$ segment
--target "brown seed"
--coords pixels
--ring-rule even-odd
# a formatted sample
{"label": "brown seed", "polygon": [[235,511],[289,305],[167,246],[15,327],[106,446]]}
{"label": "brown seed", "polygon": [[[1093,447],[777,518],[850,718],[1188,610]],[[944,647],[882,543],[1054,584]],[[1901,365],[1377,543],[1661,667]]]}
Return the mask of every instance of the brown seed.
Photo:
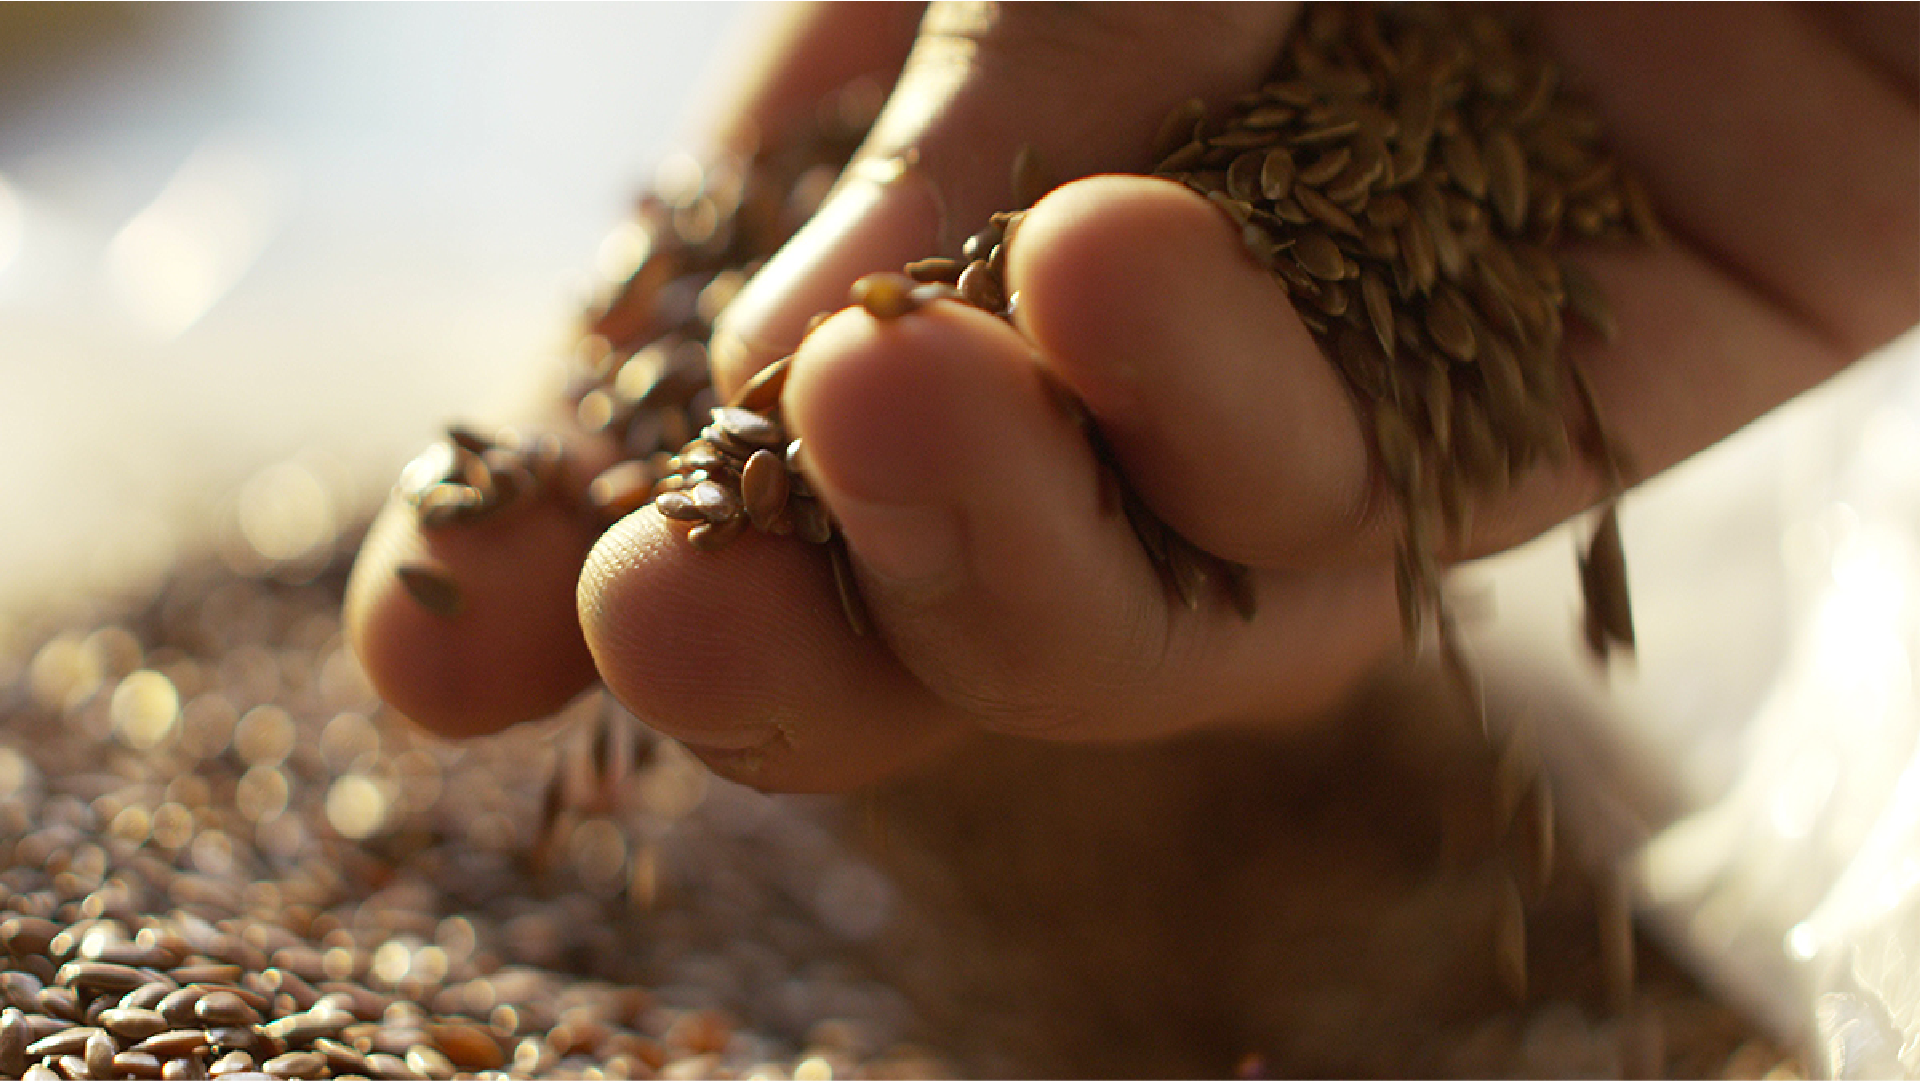
{"label": "brown seed", "polygon": [[688,534],[688,540],[693,547],[701,551],[718,551],[733,541],[745,526],[746,518],[737,515],[724,521],[707,521],[693,527]]}
{"label": "brown seed", "polygon": [[1619,529],[1617,503],[1609,502],[1601,514],[1579,563],[1580,577],[1586,610],[1587,642],[1594,655],[1604,659],[1614,647],[1632,651],[1635,640],[1622,541]]}
{"label": "brown seed", "polygon": [[91,1037],[103,1031],[93,1026],[72,1026],[37,1040],[26,1047],[26,1054],[31,1058],[38,1058],[67,1055],[78,1055],[83,1053]]}
{"label": "brown seed", "polygon": [[1375,271],[1369,269],[1362,272],[1360,280],[1360,290],[1369,323],[1388,361],[1393,362],[1396,338],[1392,297],[1385,280]]}
{"label": "brown seed", "polygon": [[988,261],[977,259],[970,263],[960,275],[958,286],[963,300],[970,305],[992,313],[1000,313],[1006,306],[1006,297],[1000,277],[992,268]]}
{"label": "brown seed", "polygon": [[1435,344],[1453,360],[1465,363],[1474,361],[1478,353],[1477,338],[1471,316],[1460,294],[1443,285],[1431,298],[1425,313],[1424,325]]}
{"label": "brown seed", "polygon": [[177,1027],[189,1027],[195,1025],[197,1018],[194,1008],[199,999],[210,990],[203,986],[188,984],[168,993],[156,1004],[155,1009],[171,1025]]}
{"label": "brown seed", "polygon": [[1299,182],[1319,188],[1329,183],[1345,169],[1352,157],[1352,151],[1347,145],[1331,147],[1309,164],[1301,166],[1297,174]]}
{"label": "brown seed", "polygon": [[1206,118],[1207,105],[1201,98],[1190,98],[1175,107],[1163,120],[1153,143],[1150,159],[1160,162],[1195,142],[1197,126]]}
{"label": "brown seed", "polygon": [[276,1078],[315,1078],[328,1068],[327,1056],[317,1052],[309,1051],[291,1051],[270,1059],[261,1065],[261,1072]]}
{"label": "brown seed", "polygon": [[1356,237],[1360,236],[1360,228],[1351,215],[1314,188],[1306,186],[1297,180],[1292,193],[1293,197],[1311,218],[1345,234]]}
{"label": "brown seed", "polygon": [[692,504],[705,522],[716,524],[731,522],[740,514],[742,508],[738,495],[727,487],[713,480],[706,480],[698,484],[687,493]]}
{"label": "brown seed", "polygon": [[765,415],[740,408],[722,406],[714,409],[712,414],[714,422],[726,435],[751,448],[782,448],[787,442],[787,437],[781,426]]}
{"label": "brown seed", "polygon": [[789,354],[764,367],[741,386],[730,401],[731,406],[757,413],[771,412],[778,403],[794,356]]}
{"label": "brown seed", "polygon": [[855,281],[850,289],[850,303],[861,307],[877,320],[888,321],[909,314],[915,307],[910,294],[916,282],[904,275],[888,272],[879,272],[866,275]]}
{"label": "brown seed", "polygon": [[451,575],[441,568],[421,563],[406,563],[395,567],[395,577],[416,602],[433,614],[449,619],[460,614],[464,607],[463,594],[458,584]]}
{"label": "brown seed", "polygon": [[1442,139],[1442,159],[1453,182],[1465,193],[1475,199],[1480,199],[1486,194],[1488,183],[1487,169],[1471,136],[1461,133],[1454,133]]}
{"label": "brown seed", "polygon": [[1489,195],[1503,226],[1511,233],[1519,233],[1527,221],[1528,189],[1525,158],[1520,145],[1510,130],[1497,129],[1488,133],[1484,142],[1484,159],[1487,167]]}
{"label": "brown seed", "polygon": [[652,470],[645,461],[628,460],[617,463],[600,473],[590,484],[587,491],[588,502],[598,512],[604,522],[614,522],[646,506],[652,497],[655,478]]}
{"label": "brown seed", "polygon": [[27,1045],[32,1042],[28,1037],[28,1029],[24,1014],[16,1008],[10,1007],[0,1014],[0,1071],[9,1076],[17,1076],[25,1069]]}
{"label": "brown seed", "polygon": [[794,520],[794,534],[811,544],[826,544],[834,536],[834,526],[826,510],[815,498],[795,496],[789,499],[788,510]]}
{"label": "brown seed", "polygon": [[0,944],[16,956],[23,956],[47,953],[53,938],[61,932],[60,926],[52,921],[39,917],[16,915],[0,921]]}
{"label": "brown seed", "polygon": [[150,977],[138,969],[129,966],[100,961],[78,961],[62,965],[57,977],[60,983],[70,985],[78,991],[91,994],[106,993],[118,995],[149,982]]}
{"label": "brown seed", "polygon": [[136,1043],[166,1029],[168,1025],[166,1020],[157,1010],[116,1007],[104,1011],[99,1018],[100,1024],[117,1038]]}
{"label": "brown seed", "polygon": [[770,450],[762,449],[751,456],[742,470],[741,481],[741,501],[749,520],[755,527],[764,531],[771,531],[774,523],[785,511],[790,489],[789,474],[780,456]]}
{"label": "brown seed", "polygon": [[209,1074],[215,1077],[254,1072],[255,1062],[251,1054],[243,1050],[229,1050],[208,1067]]}
{"label": "brown seed", "polygon": [[1294,259],[1312,276],[1323,281],[1337,281],[1345,276],[1346,260],[1339,248],[1326,234],[1309,231],[1301,234],[1291,249]]}
{"label": "brown seed", "polygon": [[95,1029],[85,1042],[83,1058],[88,1073],[95,1078],[106,1078],[114,1075],[114,1061],[119,1049],[113,1037],[103,1030]]}
{"label": "brown seed", "polygon": [[705,517],[687,492],[671,491],[659,495],[652,504],[663,516],[671,520],[695,522],[705,522]]}
{"label": "brown seed", "polygon": [[260,1019],[259,1012],[236,992],[224,989],[209,991],[194,1004],[195,1017],[212,1029],[220,1027],[256,1025]]}
{"label": "brown seed", "polygon": [[163,1058],[170,1058],[196,1054],[208,1048],[210,1044],[205,1031],[197,1028],[175,1028],[151,1036],[135,1044],[132,1050],[150,1053]]}
{"label": "brown seed", "polygon": [[399,1056],[389,1053],[374,1053],[366,1056],[366,1070],[369,1076],[384,1081],[429,1081],[426,1077],[413,1069]]}
{"label": "brown seed", "polygon": [[159,1058],[151,1054],[129,1050],[117,1052],[106,1064],[106,1072],[95,1071],[95,1077],[132,1077],[146,1079],[157,1079],[163,1077],[163,1063]]}
{"label": "brown seed", "polygon": [[908,264],[903,268],[905,273],[916,281],[924,283],[935,282],[944,282],[950,284],[956,283],[965,264],[953,258],[936,256],[915,261]]}

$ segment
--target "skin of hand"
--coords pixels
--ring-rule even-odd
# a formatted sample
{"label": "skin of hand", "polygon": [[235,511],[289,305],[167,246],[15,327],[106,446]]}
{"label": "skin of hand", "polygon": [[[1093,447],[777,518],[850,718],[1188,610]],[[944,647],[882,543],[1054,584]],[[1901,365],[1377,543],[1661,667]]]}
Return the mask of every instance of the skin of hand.
{"label": "skin of hand", "polygon": [[[1323,711],[1397,648],[1391,549],[1399,527],[1345,389],[1221,214],[1181,187],[1149,178],[1096,175],[1141,168],[1161,116],[1189,96],[1220,105],[1257,83],[1296,17],[1292,5],[830,5],[792,9],[719,133],[774,130],[820,93],[858,74],[899,80],[869,142],[830,202],[737,298],[714,337],[715,381],[724,392],[798,346],[783,404],[790,428],[808,445],[810,478],[841,523],[877,633],[857,639],[843,624],[825,560],[804,545],[751,533],[720,553],[697,553],[652,509],[632,514],[601,536],[555,502],[470,534],[423,535],[399,507],[377,520],[348,592],[348,630],[375,684],[396,708],[436,731],[472,735],[551,712],[598,675],[631,710],[726,776],[769,789],[845,789],[897,773],[982,729],[1076,742],[1152,738],[1206,725],[1284,725]],[[1596,248],[1575,253],[1612,297],[1620,332],[1611,344],[1571,335],[1567,348],[1595,386],[1602,416],[1646,477],[1716,442],[1914,324],[1917,313],[1916,18],[1914,5],[1549,5],[1537,12],[1544,44],[1606,120],[1615,150],[1644,179],[1674,238],[1660,249]],[[1081,176],[1035,205],[1010,252],[1009,285],[1021,296],[1014,325],[942,302],[897,322],[841,311],[800,341],[812,315],[841,308],[854,277],[948,250],[1008,201],[1007,164],[1024,144],[1057,176]],[[1100,486],[1092,453],[1049,384],[1068,386],[1094,416],[1132,485],[1164,520],[1203,548],[1253,566],[1260,612],[1246,624],[1223,602],[1188,611],[1168,595]],[[1600,477],[1579,463],[1533,474],[1476,506],[1471,542],[1450,560],[1492,553],[1539,534],[1604,495]],[[471,600],[452,621],[420,611],[392,581],[397,562],[426,558],[449,568]],[[582,478],[609,452],[582,443]]]}

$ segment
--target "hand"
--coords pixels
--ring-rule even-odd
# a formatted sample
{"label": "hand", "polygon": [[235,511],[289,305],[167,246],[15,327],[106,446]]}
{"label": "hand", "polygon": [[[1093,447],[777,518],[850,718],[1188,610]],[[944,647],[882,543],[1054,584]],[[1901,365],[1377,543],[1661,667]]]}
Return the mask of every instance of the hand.
{"label": "hand", "polygon": [[[1150,179],[1109,177],[1068,184],[1033,208],[1012,251],[1008,284],[1021,295],[1017,326],[947,303],[885,325],[858,311],[835,315],[800,346],[784,400],[789,426],[806,441],[817,486],[841,523],[878,634],[857,639],[844,626],[824,561],[805,545],[751,533],[721,553],[694,553],[653,510],[632,515],[598,538],[553,507],[458,535],[421,536],[404,510],[382,516],[355,575],[348,623],[375,684],[404,712],[442,731],[483,732],[554,709],[598,674],[627,705],[727,776],[772,789],[842,788],[886,776],[981,728],[1071,741],[1151,738],[1209,724],[1281,724],[1322,710],[1393,649],[1399,637],[1390,554],[1400,527],[1343,386],[1220,213],[1183,189]],[[1616,151],[1641,174],[1676,239],[1662,250],[1592,250],[1578,256],[1612,297],[1620,332],[1613,343],[1569,340],[1615,437],[1650,475],[1710,445],[1915,323],[1917,282],[1915,10],[1912,6],[1707,8],[1570,5],[1539,10],[1545,44],[1606,119]],[[1162,115],[1192,95],[1220,104],[1257,83],[1294,20],[1293,5],[934,6],[915,37],[912,8],[802,9],[723,130],[778,122],[855,73],[902,71],[863,160],[915,160],[901,176],[863,169],[735,302],[715,340],[715,379],[724,391],[796,346],[814,313],[841,307],[852,278],[945,250],[1008,202],[1007,165],[1024,143],[1059,177],[1141,169]],[[1166,522],[1204,548],[1255,567],[1259,614],[1246,624],[1225,604],[1190,611],[1171,601],[1120,517],[1103,511],[1094,459],[1037,369],[1067,384],[1089,407],[1134,487]],[[1477,507],[1465,559],[1536,536],[1603,495],[1602,479],[1579,463],[1535,473]],[[423,612],[392,584],[392,567],[424,552],[451,569],[470,601],[452,621]]]}

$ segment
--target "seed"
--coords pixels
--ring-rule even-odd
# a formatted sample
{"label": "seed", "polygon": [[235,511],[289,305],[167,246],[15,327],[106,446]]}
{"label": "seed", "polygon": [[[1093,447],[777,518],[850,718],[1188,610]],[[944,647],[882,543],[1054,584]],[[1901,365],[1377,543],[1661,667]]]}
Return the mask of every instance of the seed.
{"label": "seed", "polygon": [[1006,296],[1000,279],[986,260],[976,259],[961,273],[958,286],[963,300],[973,306],[989,312],[998,313],[1006,307]]}
{"label": "seed", "polygon": [[740,499],[727,487],[713,480],[706,480],[696,485],[688,494],[689,500],[704,522],[716,524],[731,522],[741,513]]}
{"label": "seed", "polygon": [[737,515],[723,521],[706,521],[693,527],[688,534],[688,540],[696,549],[704,551],[717,551],[723,548],[738,536],[746,520]]}
{"label": "seed", "polygon": [[85,1049],[90,1038],[103,1030],[89,1026],[73,1026],[37,1040],[26,1047],[26,1055],[35,1058],[81,1054]]}
{"label": "seed", "polygon": [[764,415],[741,408],[723,406],[713,409],[714,422],[725,435],[751,448],[767,448],[778,449],[785,446],[788,437],[779,425]]}
{"label": "seed", "polygon": [[910,296],[915,281],[903,275],[892,273],[873,273],[856,280],[850,290],[850,302],[861,307],[877,320],[888,321],[908,314],[916,308]]}
{"label": "seed", "polygon": [[157,1079],[163,1077],[163,1065],[160,1059],[148,1053],[131,1051],[119,1051],[106,1061],[104,1070],[89,1069],[95,1077],[131,1077],[147,1079]]}
{"label": "seed", "polygon": [[1360,280],[1362,298],[1368,319],[1387,361],[1393,362],[1396,341],[1392,298],[1385,280],[1374,270],[1363,270]]}
{"label": "seed", "polygon": [[136,1043],[164,1030],[168,1027],[167,1021],[157,1010],[116,1007],[103,1012],[99,1019],[100,1024],[117,1038]]}
{"label": "seed", "polygon": [[1360,233],[1359,226],[1348,212],[1337,206],[1321,193],[1297,180],[1292,193],[1293,197],[1311,218],[1345,234],[1358,237]]}
{"label": "seed", "polygon": [[651,499],[655,480],[652,470],[645,461],[628,460],[617,463],[601,473],[590,483],[587,494],[589,503],[600,513],[602,520],[611,523],[646,506]]}
{"label": "seed", "polygon": [[1465,302],[1457,292],[1443,285],[1436,291],[1427,307],[1424,326],[1434,343],[1452,359],[1464,363],[1474,361],[1478,354],[1476,332]]}
{"label": "seed", "polygon": [[1586,609],[1586,639],[1592,654],[1604,659],[1614,647],[1633,650],[1635,639],[1625,567],[1624,551],[1619,530],[1617,504],[1610,501],[1602,512],[1579,563],[1580,577]]}
{"label": "seed", "polygon": [[151,1036],[136,1043],[131,1050],[150,1053],[162,1058],[171,1058],[196,1054],[211,1046],[204,1030],[192,1028],[175,1028]]}
{"label": "seed", "polygon": [[60,983],[70,985],[78,992],[122,994],[147,982],[150,978],[138,969],[109,962],[82,961],[65,964],[59,971],[57,978]]}
{"label": "seed", "polygon": [[167,993],[153,1008],[171,1025],[177,1027],[191,1027],[197,1020],[195,1007],[199,999],[208,992],[208,988],[190,984]]}
{"label": "seed", "polygon": [[903,271],[917,282],[943,282],[951,284],[957,282],[964,265],[959,260],[937,256],[915,261],[906,265]]}
{"label": "seed", "polygon": [[1288,196],[1294,185],[1296,174],[1295,164],[1291,154],[1283,147],[1274,147],[1264,151],[1259,178],[1260,193],[1268,200],[1277,202]]}
{"label": "seed", "polygon": [[438,567],[421,563],[406,563],[396,567],[395,576],[411,597],[424,608],[438,616],[449,618],[459,615],[464,608],[463,594],[458,584],[450,574]]}
{"label": "seed", "polygon": [[670,491],[656,497],[652,505],[665,517],[672,520],[695,522],[705,522],[705,516],[695,504],[691,496],[686,492]]}
{"label": "seed", "polygon": [[1486,135],[1484,155],[1487,168],[1487,186],[1490,197],[1504,227],[1511,233],[1519,233],[1527,219],[1527,203],[1528,189],[1525,159],[1520,145],[1510,130],[1496,129]]}
{"label": "seed", "polygon": [[212,990],[198,999],[194,1006],[194,1015],[211,1029],[226,1026],[244,1026],[257,1024],[260,1019],[258,1011],[233,990]]}
{"label": "seed", "polygon": [[1472,138],[1466,134],[1456,133],[1442,139],[1443,161],[1452,180],[1464,193],[1478,200],[1486,194],[1489,182],[1488,171]]}
{"label": "seed", "polygon": [[1325,150],[1315,161],[1301,167],[1297,174],[1298,182],[1318,188],[1329,183],[1345,169],[1352,157],[1352,151],[1346,144]]}
{"label": "seed", "polygon": [[755,452],[748,460],[741,473],[742,504],[750,522],[758,529],[769,532],[785,510],[790,490],[788,471],[781,458],[772,451],[763,449]]}
{"label": "seed", "polygon": [[110,1077],[114,1071],[114,1059],[119,1050],[113,1037],[103,1030],[95,1029],[87,1039],[84,1046],[84,1063],[89,1074],[95,1078]]}
{"label": "seed", "polygon": [[291,1051],[267,1060],[261,1067],[261,1072],[277,1078],[304,1078],[317,1076],[329,1066],[326,1055],[312,1051]]}
{"label": "seed", "polygon": [[1291,251],[1295,260],[1310,274],[1323,281],[1335,281],[1344,277],[1346,268],[1345,259],[1337,245],[1325,233],[1305,232],[1296,241]]}

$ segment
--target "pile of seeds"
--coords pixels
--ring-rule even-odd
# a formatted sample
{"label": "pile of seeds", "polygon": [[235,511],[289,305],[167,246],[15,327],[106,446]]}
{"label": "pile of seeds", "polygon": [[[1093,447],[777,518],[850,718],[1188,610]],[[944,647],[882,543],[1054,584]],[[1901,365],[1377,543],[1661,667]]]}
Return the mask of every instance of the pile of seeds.
{"label": "pile of seeds", "polygon": [[[879,944],[898,910],[884,881],[827,830],[830,818],[714,780],[677,746],[655,746],[592,697],[562,719],[464,747],[427,738],[378,702],[341,637],[338,616],[352,537],[322,565],[299,568],[296,582],[238,574],[212,557],[179,565],[157,594],[43,623],[0,613],[0,1076],[43,1078],[372,1078],[926,1075],[950,1069],[901,1041],[919,1027],[912,1006],[877,976]],[[586,744],[587,715],[620,738]]]}
{"label": "pile of seeds", "polygon": [[[0,1076],[47,1078],[297,1077],[450,1078],[1027,1076],[1326,1072],[1603,1077],[1641,1068],[1672,1076],[1798,1076],[1781,1052],[1668,965],[1651,964],[1625,1017],[1597,998],[1595,918],[1577,870],[1567,867],[1524,948],[1539,965],[1525,1004],[1504,1004],[1483,954],[1495,874],[1485,763],[1469,724],[1430,727],[1434,709],[1380,704],[1339,733],[1376,733],[1342,748],[1188,745],[1091,756],[1019,742],[941,775],[849,801],[767,797],[715,780],[674,745],[649,741],[592,695],[559,720],[457,747],[424,737],[375,699],[339,633],[346,543],[328,564],[254,576],[210,559],[182,563],[155,593],[41,622],[8,612],[0,636]],[[1260,830],[1219,830],[1228,808],[1269,824]]]}

